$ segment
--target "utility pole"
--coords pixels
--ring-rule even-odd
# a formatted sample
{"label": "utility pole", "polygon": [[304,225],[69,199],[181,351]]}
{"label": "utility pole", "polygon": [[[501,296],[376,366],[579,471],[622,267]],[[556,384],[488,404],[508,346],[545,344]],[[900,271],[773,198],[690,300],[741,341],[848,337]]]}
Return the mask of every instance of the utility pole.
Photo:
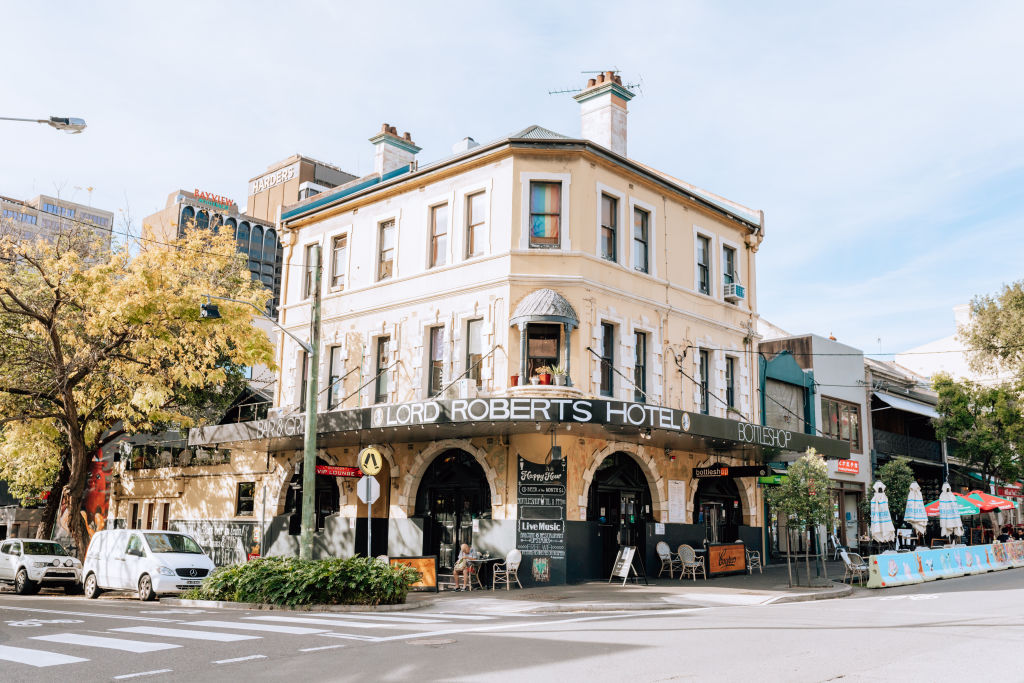
{"label": "utility pole", "polygon": [[317,411],[319,361],[320,351],[321,287],[322,274],[320,245],[316,245],[311,251],[312,261],[307,267],[312,269],[312,290],[313,298],[311,315],[310,348],[308,352],[307,384],[305,399],[306,412],[304,446],[300,546],[300,559],[313,560],[313,544],[315,528],[315,508]]}

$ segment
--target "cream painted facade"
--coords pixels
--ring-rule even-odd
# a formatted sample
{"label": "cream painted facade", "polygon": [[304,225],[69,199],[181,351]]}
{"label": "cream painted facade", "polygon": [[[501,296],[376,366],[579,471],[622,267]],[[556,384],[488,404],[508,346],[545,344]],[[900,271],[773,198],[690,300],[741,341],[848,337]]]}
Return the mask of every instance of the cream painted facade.
{"label": "cream painted facade", "polygon": [[31,200],[26,201],[0,196],[0,235],[8,234],[30,239],[39,237],[50,240],[62,231],[86,228],[92,229],[102,240],[105,248],[110,248],[114,219],[114,214],[109,211],[47,195],[39,195]]}

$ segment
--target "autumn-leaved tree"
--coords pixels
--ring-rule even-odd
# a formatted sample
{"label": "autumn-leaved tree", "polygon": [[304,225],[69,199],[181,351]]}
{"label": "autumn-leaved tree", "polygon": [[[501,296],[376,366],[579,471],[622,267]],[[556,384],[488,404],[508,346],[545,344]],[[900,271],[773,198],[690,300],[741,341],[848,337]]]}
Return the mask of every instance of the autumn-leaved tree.
{"label": "autumn-leaved tree", "polygon": [[[230,397],[242,366],[273,365],[270,341],[252,326],[253,310],[242,304],[223,304],[219,322],[199,318],[199,305],[209,295],[237,298],[263,309],[271,293],[251,278],[245,259],[237,253],[232,235],[194,229],[170,248],[145,249],[133,257],[124,250],[108,252],[91,228],[67,228],[50,240],[26,240],[0,236],[0,474],[11,482],[13,490],[30,497],[52,483],[51,502],[59,501],[78,551],[84,552],[86,532],[77,511],[81,509],[89,465],[97,450],[117,434],[153,431],[170,425],[191,426],[203,419],[200,395]],[[50,534],[52,515],[40,533]]]}

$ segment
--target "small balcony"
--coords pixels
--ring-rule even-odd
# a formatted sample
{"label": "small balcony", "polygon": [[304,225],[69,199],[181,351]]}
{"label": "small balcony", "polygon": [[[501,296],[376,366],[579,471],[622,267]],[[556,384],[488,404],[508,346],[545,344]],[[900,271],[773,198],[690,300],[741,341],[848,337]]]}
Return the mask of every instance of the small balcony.
{"label": "small balcony", "polygon": [[163,444],[159,445],[134,445],[130,454],[125,455],[125,470],[136,470],[175,467],[194,467],[229,464],[230,460],[230,451],[225,450],[191,447],[181,445],[173,446]]}
{"label": "small balcony", "polygon": [[905,456],[942,464],[942,454],[940,442],[908,436],[877,429],[873,429],[874,449],[879,453],[894,456]]}

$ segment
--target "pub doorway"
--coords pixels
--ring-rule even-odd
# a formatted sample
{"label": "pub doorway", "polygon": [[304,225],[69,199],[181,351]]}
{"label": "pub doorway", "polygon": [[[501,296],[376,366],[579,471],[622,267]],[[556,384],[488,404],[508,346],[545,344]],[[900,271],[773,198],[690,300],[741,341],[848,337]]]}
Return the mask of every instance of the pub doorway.
{"label": "pub doorway", "polygon": [[474,520],[490,518],[491,512],[490,489],[483,469],[471,455],[463,451],[455,449],[444,452],[434,459],[422,477],[417,493],[416,514],[424,520],[424,555],[437,555],[439,568],[451,569],[456,561],[461,543],[473,544]]}
{"label": "pub doorway", "polygon": [[[316,480],[314,503],[315,517],[315,527],[317,532],[322,531],[327,517],[338,513],[340,508],[340,499],[338,486],[336,478],[332,476],[317,474]],[[290,481],[286,496],[284,513],[289,515],[289,535],[300,535],[301,531],[303,465],[301,461],[296,464],[293,476]],[[327,465],[324,460],[316,458],[316,466]]]}
{"label": "pub doorway", "polygon": [[601,563],[599,576],[606,577],[610,575],[620,545],[636,546],[639,559],[646,557],[646,523],[652,520],[652,501],[647,479],[639,465],[628,453],[616,452],[605,458],[595,471],[589,493],[588,508],[597,522],[601,542]]}
{"label": "pub doorway", "polygon": [[739,539],[739,529],[743,522],[743,513],[741,497],[734,479],[730,477],[699,478],[694,500],[694,507],[696,522],[704,527],[706,542],[711,543],[731,543]]}

